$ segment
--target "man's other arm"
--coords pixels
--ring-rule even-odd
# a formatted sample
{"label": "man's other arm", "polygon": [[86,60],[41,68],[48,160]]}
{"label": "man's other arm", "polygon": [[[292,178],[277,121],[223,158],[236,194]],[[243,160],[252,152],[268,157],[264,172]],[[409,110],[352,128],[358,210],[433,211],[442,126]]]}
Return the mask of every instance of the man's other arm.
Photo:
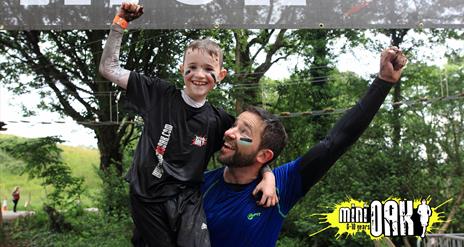
{"label": "man's other arm", "polygon": [[329,169],[352,144],[355,143],[368,126],[384,101],[392,86],[399,80],[403,67],[406,63],[406,57],[395,47],[389,48],[382,52],[380,66],[380,71],[377,77],[371,85],[366,93],[355,106],[348,110],[324,139],[303,155],[299,164],[301,177],[302,192],[306,193]]}

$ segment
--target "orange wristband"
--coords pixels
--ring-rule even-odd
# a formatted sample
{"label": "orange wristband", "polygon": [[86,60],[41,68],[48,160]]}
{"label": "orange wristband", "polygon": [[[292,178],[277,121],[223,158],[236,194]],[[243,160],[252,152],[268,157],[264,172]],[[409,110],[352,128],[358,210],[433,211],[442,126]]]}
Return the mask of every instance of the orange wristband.
{"label": "orange wristband", "polygon": [[115,15],[115,16],[113,20],[113,24],[116,24],[120,26],[124,29],[127,29],[128,26],[128,22],[124,19],[118,15]]}

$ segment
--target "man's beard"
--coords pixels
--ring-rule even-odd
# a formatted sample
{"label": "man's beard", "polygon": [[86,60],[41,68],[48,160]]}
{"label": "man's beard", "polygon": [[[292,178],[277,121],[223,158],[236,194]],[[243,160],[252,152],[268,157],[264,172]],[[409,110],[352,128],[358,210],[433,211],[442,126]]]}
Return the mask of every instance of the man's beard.
{"label": "man's beard", "polygon": [[241,152],[236,151],[232,156],[226,157],[219,155],[218,160],[224,165],[230,167],[244,167],[251,166],[254,162],[257,153],[248,154],[248,155],[240,153]]}

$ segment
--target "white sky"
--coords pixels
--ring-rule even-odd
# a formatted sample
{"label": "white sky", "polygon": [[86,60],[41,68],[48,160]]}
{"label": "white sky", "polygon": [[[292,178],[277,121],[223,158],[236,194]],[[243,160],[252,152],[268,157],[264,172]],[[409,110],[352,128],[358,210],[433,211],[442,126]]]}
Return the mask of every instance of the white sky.
{"label": "white sky", "polygon": [[[22,110],[20,106],[22,104],[35,110],[35,104],[40,101],[39,95],[31,93],[26,95],[16,96],[9,92],[5,88],[0,86],[0,120],[7,123],[7,131],[0,132],[3,134],[8,134],[26,137],[60,136],[64,140],[66,145],[95,147],[97,146],[97,142],[92,131],[77,124],[70,117],[62,118],[58,114],[46,111],[41,111],[35,116],[26,118],[22,117]],[[41,124],[38,122],[51,122],[53,121],[65,121],[64,124]],[[31,121],[31,123],[10,123],[7,121],[22,121],[20,120]]]}
{"label": "white sky", "polygon": [[[66,144],[74,146],[80,146],[97,147],[97,141],[93,132],[89,129],[83,127],[74,122],[71,118],[67,117],[63,119],[58,114],[49,112],[41,111],[34,117],[26,118],[22,117],[22,111],[19,105],[24,104],[27,108],[35,109],[36,102],[39,102],[39,95],[32,93],[26,95],[16,96],[0,85],[0,120],[7,123],[7,130],[1,133],[27,137],[59,136],[64,140]],[[374,54],[359,48],[348,54],[341,55],[337,64],[337,68],[341,71],[352,71],[363,77],[367,77],[372,74],[378,72],[379,61],[378,54]],[[266,76],[275,79],[281,79],[289,76],[290,72],[298,61],[295,59],[290,59],[286,61],[280,61],[267,72]],[[437,64],[442,64],[445,62],[443,56],[445,51],[444,47],[440,49],[436,48],[433,52],[435,59],[432,63]],[[43,121],[45,122],[56,121],[65,121],[65,124],[39,124]],[[7,121],[20,121],[27,120],[33,123],[11,123]],[[460,43],[453,45],[464,49],[464,42],[460,41]]]}

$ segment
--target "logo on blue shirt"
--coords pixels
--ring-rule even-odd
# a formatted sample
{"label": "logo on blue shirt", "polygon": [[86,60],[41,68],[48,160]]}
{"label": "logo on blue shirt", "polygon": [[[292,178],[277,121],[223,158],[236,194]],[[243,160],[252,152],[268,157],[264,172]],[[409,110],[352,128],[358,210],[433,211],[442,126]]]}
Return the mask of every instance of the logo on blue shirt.
{"label": "logo on blue shirt", "polygon": [[256,217],[258,217],[262,214],[259,212],[257,213],[250,213],[247,215],[247,219],[250,220],[252,220]]}

